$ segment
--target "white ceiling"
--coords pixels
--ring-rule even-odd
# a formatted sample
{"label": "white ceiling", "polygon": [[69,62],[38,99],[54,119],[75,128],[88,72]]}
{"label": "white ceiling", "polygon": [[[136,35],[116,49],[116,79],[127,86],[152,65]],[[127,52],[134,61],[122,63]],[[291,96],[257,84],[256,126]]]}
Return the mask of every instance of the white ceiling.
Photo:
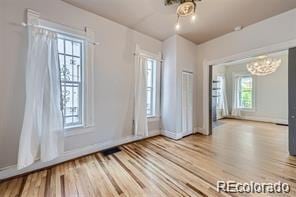
{"label": "white ceiling", "polygon": [[[247,26],[255,23],[275,15],[282,13],[291,9],[296,8],[296,0],[203,0],[197,4],[197,20],[192,24],[190,18],[183,18],[180,20],[181,28],[177,33],[182,36],[198,44],[220,36],[232,31],[237,26]],[[124,25],[160,40],[163,40],[175,34],[176,13],[175,13],[177,5],[168,6],[164,6],[164,0],[62,0],[71,4]]]}

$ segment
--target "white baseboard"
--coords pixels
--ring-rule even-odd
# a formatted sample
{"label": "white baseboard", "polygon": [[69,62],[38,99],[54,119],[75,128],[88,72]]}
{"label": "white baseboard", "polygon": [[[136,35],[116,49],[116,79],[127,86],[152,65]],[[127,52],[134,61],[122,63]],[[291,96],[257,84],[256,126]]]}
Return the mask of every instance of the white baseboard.
{"label": "white baseboard", "polygon": [[[19,170],[17,170],[17,166],[15,165],[7,167],[0,169],[0,180],[7,179],[7,178],[17,176],[23,174],[41,169],[64,162],[70,160],[86,155],[100,151],[106,149],[128,143],[147,138],[148,137],[134,136],[129,136],[124,138],[116,140],[106,142],[98,144],[91,145],[84,148],[74,150],[65,152],[62,156],[58,157],[58,158],[48,162],[41,162],[39,161],[26,168]],[[153,131],[149,131],[149,137],[160,135],[160,130],[155,130]]]}
{"label": "white baseboard", "polygon": [[208,135],[206,129],[202,127],[198,127],[196,133],[199,133],[203,135]]}
{"label": "white baseboard", "polygon": [[198,127],[196,127],[193,129],[193,133],[198,133]]}
{"label": "white baseboard", "polygon": [[172,139],[177,140],[181,139],[183,136],[183,134],[182,133],[178,133],[165,130],[162,130],[161,133],[161,135],[165,136]]}
{"label": "white baseboard", "polygon": [[159,130],[151,130],[153,131],[149,131],[149,136],[147,137],[152,137],[156,136],[161,135],[161,131]]}
{"label": "white baseboard", "polygon": [[263,117],[246,116],[243,116],[237,117],[230,116],[226,118],[238,119],[247,120],[255,121],[264,122],[273,123],[284,124],[288,124],[288,120],[282,119],[271,118]]}

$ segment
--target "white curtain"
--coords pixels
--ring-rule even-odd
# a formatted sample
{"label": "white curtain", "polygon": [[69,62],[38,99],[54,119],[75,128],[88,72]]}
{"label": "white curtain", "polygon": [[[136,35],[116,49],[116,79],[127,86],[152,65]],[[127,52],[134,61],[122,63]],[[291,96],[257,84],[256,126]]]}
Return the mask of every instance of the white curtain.
{"label": "white curtain", "polygon": [[145,137],[143,136],[148,136],[147,114],[147,84],[147,61],[145,61],[145,57],[142,56],[138,54],[136,54],[135,59],[135,96],[134,127],[134,133],[136,136],[140,136]]}
{"label": "white curtain", "polygon": [[231,115],[237,117],[241,115],[241,113],[239,107],[238,99],[239,91],[239,77],[235,76],[237,77],[234,77],[233,89],[232,94],[233,92],[232,111]]}
{"label": "white curtain", "polygon": [[57,40],[57,35],[54,33],[40,28],[30,27],[28,30],[29,39],[27,63],[26,68],[26,100],[24,117],[19,146],[18,163],[18,169],[26,167],[30,165],[39,159],[43,162],[51,160],[55,158],[63,152],[63,118],[61,108],[60,79],[58,59]]}
{"label": "white curtain", "polygon": [[221,94],[222,102],[222,117],[225,117],[229,115],[228,104],[227,94],[226,83],[226,79],[224,75],[220,76],[221,78],[221,85],[222,89],[221,87],[222,96]]}

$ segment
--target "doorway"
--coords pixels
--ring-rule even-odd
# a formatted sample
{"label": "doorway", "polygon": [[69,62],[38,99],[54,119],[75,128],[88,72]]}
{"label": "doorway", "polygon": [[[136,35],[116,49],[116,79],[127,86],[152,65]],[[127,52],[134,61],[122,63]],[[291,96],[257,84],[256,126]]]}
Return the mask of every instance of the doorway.
{"label": "doorway", "polygon": [[[283,126],[288,126],[289,136],[289,151],[291,155],[296,155],[296,81],[296,48],[292,48],[288,50],[267,54],[261,57],[254,57],[210,66],[209,71],[209,134],[212,135],[216,127],[228,121],[219,121],[220,119],[227,118],[245,120],[251,121],[266,122]],[[281,54],[284,58],[282,61],[282,65],[275,72],[265,76],[256,76],[247,69],[248,62],[255,62],[256,59],[275,55]],[[226,78],[225,72],[221,68],[219,72],[214,70],[218,66],[226,67],[226,70],[232,70]],[[228,85],[228,92],[233,92],[225,96],[225,91],[221,90],[223,85],[221,84]],[[233,66],[236,64],[241,64],[244,69],[243,71],[239,71],[239,66]],[[286,72],[284,75],[280,76],[280,72]],[[265,89],[257,91],[265,85]],[[225,105],[227,105],[227,109],[225,113]],[[226,98],[228,102],[224,102]],[[265,95],[262,96],[263,91]]]}

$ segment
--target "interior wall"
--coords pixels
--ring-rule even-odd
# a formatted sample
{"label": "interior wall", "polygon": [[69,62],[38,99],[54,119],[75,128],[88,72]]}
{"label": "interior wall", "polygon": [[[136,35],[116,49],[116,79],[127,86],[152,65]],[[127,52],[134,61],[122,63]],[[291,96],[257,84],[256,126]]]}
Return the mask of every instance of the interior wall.
{"label": "interior wall", "polygon": [[[0,168],[16,164],[17,158],[19,137],[22,125],[25,101],[25,75],[26,53],[26,29],[19,24],[25,21],[25,12],[27,8],[40,12],[42,19],[48,20],[74,28],[83,30],[86,26],[91,28],[95,31],[96,40],[101,44],[95,48],[95,127],[81,130],[81,134],[68,136],[65,139],[65,150],[67,151],[93,145],[121,139],[132,135],[133,101],[133,92],[134,59],[133,54],[137,43],[143,49],[152,53],[158,54],[161,52],[162,42],[132,30],[124,26],[70,5],[60,0],[1,0],[0,13],[1,15],[0,20],[5,24],[1,24],[0,39],[1,43],[0,50],[0,61],[1,65],[0,80],[1,95],[0,100]],[[154,122],[150,126],[152,130],[160,126]]]}
{"label": "interior wall", "polygon": [[[282,63],[276,72],[266,76],[253,76],[255,87],[255,109],[251,111],[241,111],[241,118],[252,120],[264,121],[287,124],[288,120],[288,53],[287,51],[280,55],[272,56],[275,58],[281,58]],[[228,110],[231,114],[234,95],[233,89],[235,80],[234,82],[233,78],[234,74],[250,74],[246,67],[247,62],[220,66],[218,65],[213,67],[213,76],[214,80],[219,74],[224,74],[226,79],[226,89],[228,104]]]}
{"label": "interior wall", "polygon": [[204,84],[204,76],[206,76],[206,73],[204,73],[204,67],[206,62],[215,60],[240,54],[256,49],[296,39],[296,23],[294,22],[296,19],[296,9],[292,10],[284,13],[270,18],[249,26],[240,31],[230,33],[225,35],[202,44],[198,45],[196,53],[197,55],[197,68],[198,78],[197,85],[198,95],[197,99],[198,105],[197,104],[198,112],[197,119],[199,127],[203,128],[202,133],[208,134],[206,123],[204,116],[205,112],[203,106],[206,105],[206,101],[204,101],[204,91],[208,84]]}
{"label": "interior wall", "polygon": [[197,123],[196,118],[197,120],[196,113],[197,115],[196,94],[196,88],[195,86],[197,78],[196,69],[196,54],[195,52],[196,48],[196,44],[180,36],[176,35],[176,46],[177,44],[176,53],[177,77],[177,129],[177,133],[181,133],[182,131],[182,99],[182,72],[184,71],[193,73],[193,85],[194,83],[193,90],[194,88],[193,95],[193,121],[192,126],[197,129]]}
{"label": "interior wall", "polygon": [[[181,114],[182,110],[182,104],[181,100],[182,92],[182,71],[192,72],[194,75],[194,80],[196,80],[196,56],[195,52],[196,50],[196,46],[193,42],[189,41],[178,35],[174,35],[163,42],[163,59],[164,57],[163,71],[162,84],[163,82],[162,93],[162,129],[169,132],[174,133],[178,136],[182,131],[182,118]],[[196,128],[197,126],[196,117],[197,111],[196,107],[196,103],[194,101],[193,106],[193,127]],[[193,93],[193,100],[196,101],[196,90]]]}
{"label": "interior wall", "polygon": [[176,77],[177,73],[176,68],[176,36],[173,36],[164,41],[162,47],[163,55],[164,63],[163,61],[162,74],[162,86],[161,101],[162,104],[161,109],[162,107],[161,113],[162,127],[163,131],[176,132],[176,113],[177,111],[175,103],[176,103],[176,94],[177,96],[176,89]]}

